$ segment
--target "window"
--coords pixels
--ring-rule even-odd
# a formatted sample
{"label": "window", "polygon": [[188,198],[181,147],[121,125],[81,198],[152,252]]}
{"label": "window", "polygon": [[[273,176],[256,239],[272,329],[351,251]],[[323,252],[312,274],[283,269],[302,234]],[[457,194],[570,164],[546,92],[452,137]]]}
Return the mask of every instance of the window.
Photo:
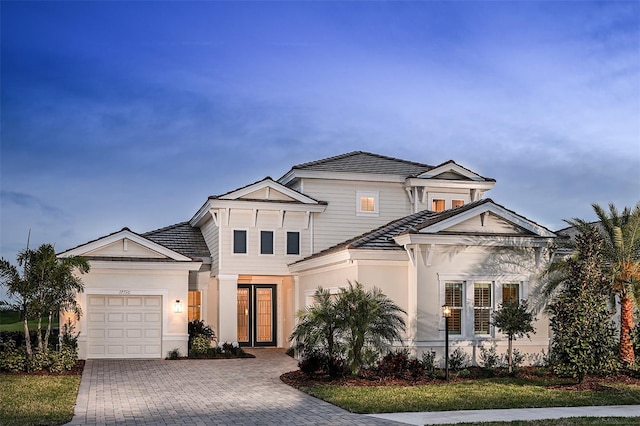
{"label": "window", "polygon": [[300,232],[287,232],[286,237],[286,255],[300,255]]}
{"label": "window", "polygon": [[463,292],[463,282],[456,282],[454,283],[446,283],[445,288],[445,304],[451,307],[451,316],[449,319],[449,334],[462,334],[462,324]]}
{"label": "window", "polygon": [[188,291],[188,321],[199,320],[201,319],[201,291]]}
{"label": "window", "polygon": [[520,294],[519,288],[519,284],[515,283],[505,283],[502,287],[502,302],[503,304],[514,301],[518,303],[520,299],[519,292]]}
{"label": "window", "polygon": [[377,216],[379,212],[378,209],[378,198],[379,192],[367,192],[357,191],[356,194],[356,214],[360,216]]}
{"label": "window", "polygon": [[491,291],[492,283],[484,283],[476,282],[474,285],[474,334],[490,334],[491,299]]}
{"label": "window", "polygon": [[441,199],[436,199],[432,200],[432,211],[436,212],[440,212],[445,210],[445,200]]}
{"label": "window", "polygon": [[455,208],[460,207],[464,205],[464,200],[454,200],[456,199],[452,200],[452,208]]}
{"label": "window", "polygon": [[233,253],[238,254],[247,254],[247,230],[233,230]]}
{"label": "window", "polygon": [[274,254],[274,231],[260,231],[260,254]]}

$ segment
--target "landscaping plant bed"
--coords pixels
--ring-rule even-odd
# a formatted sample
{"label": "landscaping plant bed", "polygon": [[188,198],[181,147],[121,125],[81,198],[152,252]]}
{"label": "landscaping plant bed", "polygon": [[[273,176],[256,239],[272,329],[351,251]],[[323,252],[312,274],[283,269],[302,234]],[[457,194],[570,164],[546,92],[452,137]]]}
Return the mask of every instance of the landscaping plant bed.
{"label": "landscaping plant bed", "polygon": [[82,375],[84,368],[85,364],[85,360],[78,360],[74,366],[69,370],[64,370],[60,372],[52,372],[45,369],[30,371],[22,371],[14,372],[4,371],[0,371],[0,375],[22,376],[26,375],[31,376],[78,376]]}
{"label": "landscaping plant bed", "polygon": [[192,360],[196,359],[200,360],[213,359],[228,359],[251,358],[255,358],[255,355],[249,353],[244,352],[244,353],[239,355],[227,354],[220,354],[210,355],[206,354],[198,355],[193,355],[184,357],[170,358],[166,358],[164,359],[179,360]]}
{"label": "landscaping plant bed", "polygon": [[285,383],[298,389],[329,385],[336,386],[400,386],[404,387],[413,386],[470,382],[485,379],[513,378],[525,384],[529,382],[538,384],[545,383],[545,387],[549,389],[579,391],[610,391],[615,389],[614,384],[621,384],[640,387],[640,378],[638,378],[623,374],[603,377],[597,376],[587,376],[581,383],[577,383],[574,379],[558,377],[548,370],[532,367],[526,367],[519,370],[517,374],[512,375],[508,373],[506,369],[497,369],[489,371],[476,367],[472,367],[465,370],[470,372],[462,377],[455,372],[450,372],[450,378],[448,382],[444,379],[444,371],[439,371],[433,375],[423,375],[419,377],[412,377],[408,375],[401,377],[380,377],[375,371],[365,370],[358,376],[331,377],[326,374],[318,374],[308,375],[299,370],[289,372],[281,375],[281,380]]}

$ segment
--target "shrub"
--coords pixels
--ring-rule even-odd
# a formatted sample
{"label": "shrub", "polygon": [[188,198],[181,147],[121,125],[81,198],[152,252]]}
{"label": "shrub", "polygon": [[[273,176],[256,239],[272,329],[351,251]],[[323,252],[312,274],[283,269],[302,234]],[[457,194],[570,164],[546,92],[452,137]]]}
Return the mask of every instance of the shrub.
{"label": "shrub", "polygon": [[394,377],[399,378],[403,377],[404,373],[407,369],[409,360],[407,350],[398,350],[400,351],[390,352],[381,359],[376,370],[381,377]]}
{"label": "shrub", "polygon": [[60,372],[64,370],[68,371],[72,369],[76,364],[78,360],[78,356],[76,347],[63,344],[59,351],[55,351],[50,353],[51,359],[50,371]]}
{"label": "shrub", "polygon": [[180,348],[174,348],[167,353],[167,359],[171,360],[175,360],[179,359],[180,355],[181,355],[179,349]]}
{"label": "shrub", "polygon": [[468,366],[470,362],[470,356],[465,351],[460,348],[456,348],[449,356],[449,368],[453,370],[459,370]]}
{"label": "shrub", "polygon": [[471,371],[465,368],[457,372],[456,376],[459,378],[467,378],[471,377]]}
{"label": "shrub", "polygon": [[206,336],[202,335],[198,335],[193,338],[191,343],[190,352],[188,353],[195,355],[205,354],[211,346],[210,340]]}
{"label": "shrub", "polygon": [[424,369],[428,374],[432,375],[435,373],[436,367],[436,355],[435,351],[430,350],[432,351],[429,351],[423,352],[422,357],[422,364]]}
{"label": "shrub", "polygon": [[75,349],[78,347],[77,342],[80,332],[74,334],[75,328],[70,318],[63,326],[61,334],[61,346],[65,347],[64,346]]}
{"label": "shrub", "polygon": [[189,335],[188,348],[191,349],[192,343],[194,338],[198,336],[203,336],[207,339],[209,343],[216,339],[215,333],[211,327],[207,325],[201,320],[193,320],[188,323],[188,333]]}
{"label": "shrub", "polygon": [[[518,349],[514,348],[512,355],[512,372],[519,369],[523,364],[525,359],[525,355],[521,353]],[[508,353],[504,353],[501,358],[501,363],[504,365],[508,365]]]}
{"label": "shrub", "polygon": [[483,346],[485,345],[480,346],[480,366],[488,369],[492,369],[500,366],[501,362],[500,361],[500,357],[497,352],[495,343],[487,349]]}
{"label": "shrub", "polygon": [[10,340],[4,343],[4,350],[0,354],[0,371],[18,372],[25,371],[27,362],[26,351],[24,347],[16,348],[16,341]]}
{"label": "shrub", "polygon": [[411,376],[411,377],[415,379],[424,375],[425,371],[424,367],[421,361],[415,358],[408,360],[407,367],[407,369]]}

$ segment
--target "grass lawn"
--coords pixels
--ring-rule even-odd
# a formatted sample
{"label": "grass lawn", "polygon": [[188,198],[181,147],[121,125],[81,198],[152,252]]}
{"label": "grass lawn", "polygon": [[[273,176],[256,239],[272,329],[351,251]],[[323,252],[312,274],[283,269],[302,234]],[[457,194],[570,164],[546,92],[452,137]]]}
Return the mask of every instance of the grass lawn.
{"label": "grass lawn", "polygon": [[53,376],[25,375],[0,375],[0,425],[8,426],[29,425],[59,425],[69,422],[73,416],[73,412],[81,377],[80,375]]}
{"label": "grass lawn", "polygon": [[[24,331],[23,324],[18,311],[8,311],[0,310],[0,331]],[[29,330],[37,330],[37,320],[29,320]],[[53,318],[52,328],[57,328],[59,324],[58,322],[58,318]],[[48,318],[44,317],[46,318],[42,318],[42,324],[43,330],[46,329]]]}
{"label": "grass lawn", "polygon": [[588,390],[549,389],[546,385],[559,384],[558,380],[540,379],[494,378],[492,379],[479,379],[454,383],[412,386],[355,386],[321,385],[300,388],[309,394],[353,412],[370,414],[374,413],[487,409],[545,407],[567,406],[617,405],[640,404],[640,385],[608,382],[598,391]]}
{"label": "grass lawn", "polygon": [[[603,425],[629,425],[638,424],[638,418],[624,417],[574,417],[572,418],[555,419],[545,420],[523,421],[501,422],[467,423],[460,423],[454,425],[456,426],[474,425],[491,426],[580,426]],[[445,426],[454,426],[452,425],[442,425]]]}

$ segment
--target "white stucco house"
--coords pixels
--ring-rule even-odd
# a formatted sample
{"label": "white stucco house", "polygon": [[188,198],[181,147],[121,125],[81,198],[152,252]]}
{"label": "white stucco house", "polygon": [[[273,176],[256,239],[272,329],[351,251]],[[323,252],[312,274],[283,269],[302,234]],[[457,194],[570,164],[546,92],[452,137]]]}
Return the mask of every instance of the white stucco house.
{"label": "white stucco house", "polygon": [[[186,353],[188,320],[201,319],[213,327],[220,341],[238,342],[247,347],[288,347],[296,312],[312,302],[315,289],[320,286],[337,291],[350,280],[381,289],[407,312],[407,332],[402,344],[418,354],[429,349],[442,353],[444,346],[444,321],[441,308],[445,303],[454,308],[450,324],[451,345],[464,348],[473,355],[480,345],[495,343],[502,348],[507,342],[489,323],[490,314],[505,298],[530,298],[538,287],[536,278],[556,234],[484,196],[497,183],[451,161],[435,166],[359,151],[294,166],[278,180],[266,178],[220,195],[210,196],[188,221],[140,234],[126,228],[60,253],[58,256],[83,255],[91,262],[91,271],[83,277],[86,290],[77,296],[84,313],[78,322],[80,358],[162,358],[174,347]],[[549,334],[547,318],[539,314],[534,337],[519,342],[520,351],[535,353],[548,348]]]}

